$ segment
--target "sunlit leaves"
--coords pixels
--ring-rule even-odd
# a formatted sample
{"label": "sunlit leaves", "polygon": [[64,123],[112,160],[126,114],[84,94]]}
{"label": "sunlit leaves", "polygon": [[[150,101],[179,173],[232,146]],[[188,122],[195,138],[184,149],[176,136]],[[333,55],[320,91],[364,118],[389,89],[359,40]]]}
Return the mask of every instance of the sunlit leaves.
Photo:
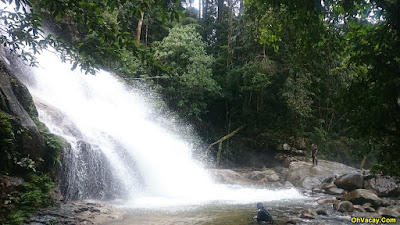
{"label": "sunlit leaves", "polygon": [[214,60],[211,56],[207,55],[205,51],[205,44],[198,33],[193,26],[188,25],[186,26],[176,26],[170,30],[170,34],[161,42],[156,46],[155,57],[161,61],[163,65],[168,66],[169,70],[167,74],[169,78],[160,81],[163,88],[163,92],[168,102],[175,108],[188,118],[200,119],[200,115],[204,114],[207,110],[207,103],[211,97],[218,95],[220,88],[212,78],[212,72],[211,67]]}

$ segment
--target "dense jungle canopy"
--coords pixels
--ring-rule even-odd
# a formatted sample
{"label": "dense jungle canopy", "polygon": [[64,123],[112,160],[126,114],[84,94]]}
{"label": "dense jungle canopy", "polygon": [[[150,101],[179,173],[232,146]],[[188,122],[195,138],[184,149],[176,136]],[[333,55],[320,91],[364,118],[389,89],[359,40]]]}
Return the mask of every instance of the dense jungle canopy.
{"label": "dense jungle canopy", "polygon": [[[2,32],[1,43],[31,64],[35,66],[35,54],[52,44],[61,54],[64,60],[72,62],[72,69],[81,69],[92,74],[99,68],[113,71],[129,83],[142,82],[161,94],[163,101],[183,120],[191,124],[207,143],[211,143],[237,130],[233,136],[210,149],[210,153],[221,166],[236,166],[245,152],[260,154],[273,150],[277,144],[300,138],[316,143],[320,149],[321,157],[350,164],[358,164],[365,155],[372,161],[375,170],[390,174],[400,174],[400,0],[201,0],[197,1],[161,0],[1,0],[15,5],[19,13],[7,13],[1,8]],[[53,35],[41,35],[44,27],[52,30]],[[32,51],[20,51],[22,45],[29,45]]]}

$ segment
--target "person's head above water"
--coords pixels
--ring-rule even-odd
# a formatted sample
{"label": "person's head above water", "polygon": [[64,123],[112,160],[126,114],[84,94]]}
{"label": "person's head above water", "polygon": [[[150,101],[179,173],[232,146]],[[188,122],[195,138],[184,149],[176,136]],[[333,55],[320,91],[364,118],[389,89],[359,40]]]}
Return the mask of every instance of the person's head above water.
{"label": "person's head above water", "polygon": [[260,202],[257,203],[257,208],[260,209],[264,208],[263,204]]}

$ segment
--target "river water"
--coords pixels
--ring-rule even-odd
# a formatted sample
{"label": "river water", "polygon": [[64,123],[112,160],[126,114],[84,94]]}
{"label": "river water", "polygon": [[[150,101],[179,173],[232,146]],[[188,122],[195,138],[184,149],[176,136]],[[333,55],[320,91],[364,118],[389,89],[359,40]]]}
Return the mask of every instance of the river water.
{"label": "river water", "polygon": [[[197,205],[189,205],[182,207],[165,207],[143,208],[125,208],[126,212],[124,219],[107,223],[109,225],[199,225],[246,225],[253,224],[252,218],[256,213],[256,203],[232,204],[221,202],[212,202],[207,204]],[[314,197],[308,197],[303,199],[293,200],[267,201],[263,201],[264,206],[270,213],[274,219],[276,224],[283,224],[292,219],[299,224],[328,224],[332,225],[341,224],[352,224],[349,216],[335,212],[332,207],[326,206],[327,210],[329,216],[317,216],[316,219],[303,219],[299,218],[300,212],[306,208],[318,208],[317,204]]]}

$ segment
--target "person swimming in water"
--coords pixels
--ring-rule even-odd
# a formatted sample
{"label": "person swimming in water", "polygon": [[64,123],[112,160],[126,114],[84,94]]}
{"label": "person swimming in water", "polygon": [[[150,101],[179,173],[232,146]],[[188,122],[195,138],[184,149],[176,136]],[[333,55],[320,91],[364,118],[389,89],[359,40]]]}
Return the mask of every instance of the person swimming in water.
{"label": "person swimming in water", "polygon": [[274,222],[273,218],[272,217],[268,211],[266,210],[261,202],[258,202],[257,205],[257,216],[256,214],[253,218],[253,222],[255,223],[266,224],[273,224]]}

